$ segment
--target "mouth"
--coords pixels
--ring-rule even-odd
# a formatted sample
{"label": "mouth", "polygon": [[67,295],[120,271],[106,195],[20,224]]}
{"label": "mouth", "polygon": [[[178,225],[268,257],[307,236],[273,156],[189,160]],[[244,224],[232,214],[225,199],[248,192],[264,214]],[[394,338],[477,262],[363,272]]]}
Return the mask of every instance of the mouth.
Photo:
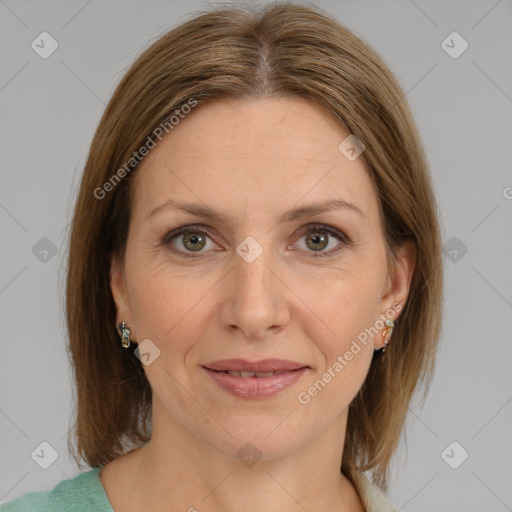
{"label": "mouth", "polygon": [[202,366],[214,381],[224,390],[240,398],[264,398],[272,396],[282,391],[296,382],[310,367],[302,363],[277,359],[269,359],[256,362],[252,362],[240,359],[231,359],[210,363]]}
{"label": "mouth", "polygon": [[232,376],[244,378],[248,378],[252,377],[261,378],[269,377],[273,375],[278,375],[287,372],[295,370],[282,370],[266,372],[262,372],[240,371],[223,371],[225,370],[220,371],[211,369],[212,371],[216,371],[217,373],[221,373],[228,374]]}
{"label": "mouth", "polygon": [[275,359],[267,359],[253,362],[242,359],[226,359],[208,363],[204,367],[214,371],[228,373],[234,376],[246,378],[255,376],[261,378],[289,371],[297,370],[309,367],[305,364],[289,360]]}

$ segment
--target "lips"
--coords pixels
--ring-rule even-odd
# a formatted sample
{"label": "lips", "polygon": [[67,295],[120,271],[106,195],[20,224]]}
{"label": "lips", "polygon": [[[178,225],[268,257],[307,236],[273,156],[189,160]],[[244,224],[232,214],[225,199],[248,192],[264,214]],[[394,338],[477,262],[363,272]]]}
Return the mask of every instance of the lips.
{"label": "lips", "polygon": [[245,378],[255,377],[259,378],[263,378],[282,373],[284,371],[268,372],[255,372],[239,371],[241,372],[235,371],[224,371],[221,373],[225,373],[233,376]]}
{"label": "lips", "polygon": [[228,360],[216,361],[202,366],[208,375],[224,390],[239,398],[252,399],[268,398],[281,392],[298,381],[303,374],[308,371],[309,366],[297,362],[278,359],[268,359],[256,362],[252,362],[241,359],[230,359]]}
{"label": "lips", "polygon": [[255,362],[251,362],[243,359],[228,359],[213,362],[203,365],[208,369],[227,373],[234,372],[237,376],[248,377],[253,376],[260,377],[269,376],[264,374],[279,373],[296,370],[307,367],[305,364],[288,360],[276,359],[267,359]]}

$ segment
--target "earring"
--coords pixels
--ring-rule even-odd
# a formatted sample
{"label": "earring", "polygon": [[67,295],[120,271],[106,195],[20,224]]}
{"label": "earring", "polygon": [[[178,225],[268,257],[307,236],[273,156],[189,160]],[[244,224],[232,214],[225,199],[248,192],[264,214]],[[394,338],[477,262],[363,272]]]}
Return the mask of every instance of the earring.
{"label": "earring", "polygon": [[130,338],[131,332],[124,321],[123,321],[119,324],[119,328],[121,331],[121,337],[122,347],[127,349],[130,345]]}
{"label": "earring", "polygon": [[385,346],[382,349],[382,353],[385,353],[387,346],[392,334],[395,324],[393,320],[385,320],[385,324],[386,326],[382,331],[382,337],[384,341]]}

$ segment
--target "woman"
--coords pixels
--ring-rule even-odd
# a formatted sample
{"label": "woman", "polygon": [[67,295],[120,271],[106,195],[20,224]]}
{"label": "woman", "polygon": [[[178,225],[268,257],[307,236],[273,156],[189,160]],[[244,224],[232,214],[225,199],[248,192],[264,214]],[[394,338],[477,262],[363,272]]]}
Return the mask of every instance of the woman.
{"label": "woman", "polygon": [[31,493],[2,506],[1,510],[201,511],[240,510],[379,511],[396,510],[386,498],[389,463],[397,447],[411,397],[422,380],[427,390],[432,375],[441,318],[442,266],[438,216],[426,159],[409,109],[394,77],[374,51],[331,17],[317,9],[287,3],[275,4],[253,12],[247,9],[221,9],[203,13],[165,34],[140,56],[119,84],[97,129],[83,175],[71,231],[67,287],[68,342],[78,391],[73,456],[93,468],[45,493]]}

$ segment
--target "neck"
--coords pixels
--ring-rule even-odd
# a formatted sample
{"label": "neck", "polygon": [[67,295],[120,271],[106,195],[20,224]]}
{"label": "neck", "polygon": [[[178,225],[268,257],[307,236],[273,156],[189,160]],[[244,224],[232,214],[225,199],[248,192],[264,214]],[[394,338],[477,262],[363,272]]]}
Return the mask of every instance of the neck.
{"label": "neck", "polygon": [[184,510],[190,512],[243,511],[250,512],[301,512],[305,510],[350,512],[363,510],[357,492],[350,482],[340,471],[346,420],[346,414],[332,424],[331,428],[316,439],[291,449],[289,453],[271,456],[270,444],[260,441],[261,451],[242,441],[237,445],[244,448],[239,456],[224,452],[223,447],[198,438],[188,430],[183,429],[166,414],[159,413],[160,408],[153,408],[153,440],[138,451],[133,467],[134,506],[134,510],[143,508],[155,511]]}

